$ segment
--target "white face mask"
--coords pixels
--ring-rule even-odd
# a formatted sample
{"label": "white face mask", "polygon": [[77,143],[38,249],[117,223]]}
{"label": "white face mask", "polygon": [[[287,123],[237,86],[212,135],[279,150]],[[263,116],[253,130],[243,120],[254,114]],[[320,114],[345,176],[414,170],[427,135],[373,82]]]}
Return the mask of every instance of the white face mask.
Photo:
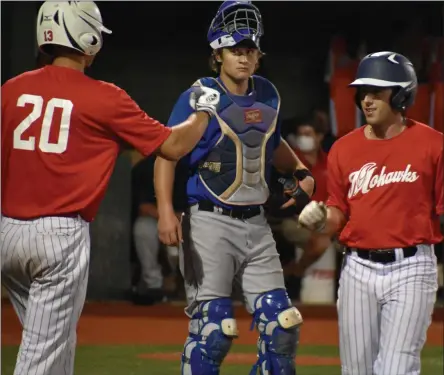
{"label": "white face mask", "polygon": [[288,138],[292,137],[290,138],[292,139],[288,139],[289,143],[292,147],[297,148],[301,151],[304,152],[309,152],[314,150],[315,148],[315,140],[313,137],[309,136],[302,135],[300,136],[296,136],[292,134]]}
{"label": "white face mask", "polygon": [[298,137],[296,137],[296,144],[299,150],[303,151],[301,152],[306,152],[313,151],[315,147],[315,142],[314,138],[307,135],[301,135]]}

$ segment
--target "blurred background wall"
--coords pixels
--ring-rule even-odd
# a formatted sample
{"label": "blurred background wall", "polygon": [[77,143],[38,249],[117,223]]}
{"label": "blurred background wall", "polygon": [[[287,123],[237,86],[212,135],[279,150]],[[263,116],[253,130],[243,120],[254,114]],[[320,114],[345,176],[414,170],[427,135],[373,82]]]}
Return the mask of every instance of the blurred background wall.
{"label": "blurred background wall", "polygon": [[[443,34],[443,2],[297,2],[261,1],[256,4],[262,12],[266,32],[261,43],[265,55],[259,73],[272,80],[280,91],[282,99],[282,113],[285,118],[298,117],[315,108],[319,108],[330,114],[330,88],[328,79],[332,74],[332,47],[336,48],[336,66],[346,65],[366,53],[384,50],[395,50],[408,56],[414,63],[422,82],[428,82],[432,48]],[[207,30],[220,2],[206,1],[155,2],[101,1],[99,5],[106,26],[114,33],[105,37],[104,46],[88,74],[95,78],[112,82],[126,90],[149,115],[165,122],[179,94],[200,77],[210,75],[207,62],[211,51],[206,39]],[[124,154],[119,160],[106,196],[97,218],[92,225],[92,260],[88,297],[96,299],[123,298],[130,285],[130,183],[131,161]],[[36,14],[41,2],[1,2],[1,82],[36,66],[37,53],[35,37]],[[338,136],[336,128],[330,130]]]}

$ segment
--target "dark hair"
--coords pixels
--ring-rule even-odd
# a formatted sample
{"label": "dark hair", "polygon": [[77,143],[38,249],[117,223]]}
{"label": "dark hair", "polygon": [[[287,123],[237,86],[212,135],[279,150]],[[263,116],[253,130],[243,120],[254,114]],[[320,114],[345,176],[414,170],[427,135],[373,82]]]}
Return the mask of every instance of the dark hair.
{"label": "dark hair", "polygon": [[58,57],[68,56],[73,55],[79,56],[83,56],[85,55],[81,52],[72,48],[56,44],[47,44],[49,45],[44,45],[40,47],[42,53],[47,55],[54,59]]}
{"label": "dark hair", "polygon": [[[226,47],[214,50],[212,52],[209,59],[209,64],[210,70],[218,74],[220,73],[222,63],[218,61],[216,57],[221,55],[224,48],[230,49],[233,48],[257,48],[253,41],[248,40],[244,40],[232,47]],[[262,51],[259,50],[259,60],[265,55]],[[255,71],[257,71],[259,67],[259,61],[258,62]]]}
{"label": "dark hair", "polygon": [[40,50],[38,50],[35,63],[37,69],[40,68],[41,68],[47,65],[51,65],[54,59],[53,57],[45,53]]}
{"label": "dark hair", "polygon": [[218,74],[220,73],[221,68],[221,64],[218,60],[217,62],[216,56],[221,54],[221,49],[217,49],[219,50],[214,50],[210,56],[209,60],[209,64],[210,70]]}
{"label": "dark hair", "polygon": [[312,127],[316,134],[325,134],[327,129],[324,129],[324,125],[317,121],[313,113],[308,113],[310,114],[305,114],[295,117],[290,118],[283,121],[282,125],[286,130],[287,133],[297,132],[300,127],[304,126],[308,126]]}

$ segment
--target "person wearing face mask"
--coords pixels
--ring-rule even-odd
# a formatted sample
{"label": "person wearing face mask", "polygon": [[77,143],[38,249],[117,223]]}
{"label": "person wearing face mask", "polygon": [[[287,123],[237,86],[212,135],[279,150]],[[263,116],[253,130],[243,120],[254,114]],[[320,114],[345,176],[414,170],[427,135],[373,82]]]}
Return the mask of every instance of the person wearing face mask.
{"label": "person wearing face mask", "polygon": [[[300,299],[302,303],[333,303],[335,296],[335,275],[336,253],[335,244],[329,236],[311,233],[298,225],[294,217],[284,219],[282,223],[282,233],[285,238],[296,245],[296,261],[290,262],[284,266],[284,271],[290,284],[301,284]],[[319,201],[327,201],[327,156],[322,147],[325,131],[324,127],[312,116],[296,120],[293,124],[293,131],[286,137],[287,141],[297,155],[310,170],[317,182],[317,188],[312,199]],[[303,278],[300,282],[296,280]]]}
{"label": "person wearing face mask", "polygon": [[310,169],[316,181],[316,191],[313,195],[312,199],[325,200],[327,195],[326,186],[326,178],[327,170],[326,163],[327,159],[326,154],[322,148],[322,144],[324,136],[324,130],[318,122],[311,118],[298,120],[295,124],[293,132],[288,135],[286,139],[289,144],[298,157],[304,160],[305,165]]}

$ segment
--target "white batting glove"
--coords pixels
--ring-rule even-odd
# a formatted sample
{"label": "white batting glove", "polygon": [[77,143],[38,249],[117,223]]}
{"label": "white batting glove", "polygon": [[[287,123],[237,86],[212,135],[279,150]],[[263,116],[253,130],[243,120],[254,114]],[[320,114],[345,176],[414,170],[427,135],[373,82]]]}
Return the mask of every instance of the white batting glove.
{"label": "white batting glove", "polygon": [[300,225],[312,231],[319,232],[323,230],[326,224],[327,212],[327,208],[323,202],[311,201],[308,205],[304,207],[304,208],[300,214],[298,220]]}
{"label": "white batting glove", "polygon": [[207,113],[211,117],[215,115],[217,111],[219,105],[220,99],[220,94],[217,90],[203,86],[194,86],[192,91],[190,95],[190,100],[189,102],[191,107],[198,112],[203,111]]}

